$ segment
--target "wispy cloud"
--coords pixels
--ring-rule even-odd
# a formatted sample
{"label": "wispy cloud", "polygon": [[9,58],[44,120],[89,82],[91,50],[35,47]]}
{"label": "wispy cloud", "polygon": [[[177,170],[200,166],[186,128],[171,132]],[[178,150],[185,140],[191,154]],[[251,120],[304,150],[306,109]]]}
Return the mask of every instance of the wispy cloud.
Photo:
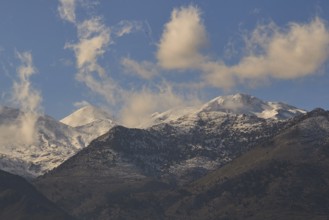
{"label": "wispy cloud", "polygon": [[141,91],[131,92],[125,96],[125,103],[121,112],[121,120],[123,124],[129,127],[135,127],[145,123],[149,120],[152,113],[158,112],[162,112],[171,108],[188,106],[192,104],[199,103],[199,100],[194,96],[185,96],[177,94],[173,89],[171,85],[167,83],[163,83],[153,90],[144,87]]}
{"label": "wispy cloud", "polygon": [[143,30],[143,22],[137,21],[123,20],[119,22],[115,29],[116,29],[115,34],[116,36],[121,37],[125,35],[131,34],[132,33]]}
{"label": "wispy cloud", "polygon": [[249,14],[258,15],[262,12],[262,9],[260,8],[255,8],[249,12],[251,13]]}
{"label": "wispy cloud", "polygon": [[149,41],[150,45],[154,45],[155,43],[153,35],[153,32],[151,26],[147,20],[145,20],[144,23],[144,29],[145,27],[144,31],[150,42]]}
{"label": "wispy cloud", "polygon": [[100,65],[98,60],[102,57],[107,50],[111,42],[110,33],[111,33],[110,28],[105,25],[100,17],[93,17],[75,25],[78,31],[78,42],[73,44],[66,44],[65,48],[73,49],[76,59],[76,64],[78,71],[76,75],[76,79],[81,82],[85,84],[89,89],[105,98],[107,102],[112,104],[115,103],[116,95],[120,90],[110,76],[106,72],[104,68]]}
{"label": "wispy cloud", "polygon": [[88,101],[82,100],[84,101],[76,102],[75,101],[74,105],[76,108],[80,108],[91,105]]}
{"label": "wispy cloud", "polygon": [[148,61],[146,61],[138,62],[129,58],[126,57],[121,60],[121,63],[124,68],[125,72],[134,74],[142,78],[146,79],[150,79],[157,75],[159,72],[159,67],[153,63]]}
{"label": "wispy cloud", "polygon": [[[110,44],[112,43],[111,34],[114,34],[119,37],[137,31],[142,28],[142,24],[129,21],[121,21],[119,30],[115,32],[105,25],[100,17],[93,17],[80,22],[77,19],[74,23],[78,31],[78,42],[66,44],[65,48],[71,49],[75,52],[77,70],[76,79],[83,83],[95,93],[105,98],[106,102],[113,106],[118,99],[122,105],[119,114],[123,124],[127,126],[136,126],[144,120],[149,117],[149,115],[155,111],[164,111],[171,107],[182,105],[185,99],[176,94],[170,85],[162,85],[158,86],[154,89],[147,88],[137,91],[133,88],[127,91],[119,85],[108,75],[103,67],[99,64],[99,60],[109,48]],[[158,74],[158,69],[157,65],[147,61],[139,63],[129,58],[122,58],[122,64],[126,71],[133,73],[145,79],[149,79]],[[66,16],[61,18],[67,20]]]}
{"label": "wispy cloud", "polygon": [[79,42],[75,44],[66,44],[65,48],[69,48],[73,49],[76,55],[77,62],[77,66],[79,69],[85,67],[90,68],[90,71],[94,71],[101,67],[97,63],[97,58],[103,55],[106,49],[110,42],[110,30],[102,22],[100,18],[96,17],[85,21],[77,25]]}
{"label": "wispy cloud", "polygon": [[75,23],[76,21],[75,6],[76,8],[76,0],[59,0],[60,5],[59,3],[58,10],[59,14],[62,19],[72,23]]}
{"label": "wispy cloud", "polygon": [[30,77],[37,72],[33,64],[32,55],[30,52],[25,52],[21,53],[17,52],[17,56],[19,60],[23,63],[17,68],[18,76],[18,81],[15,81],[13,85],[13,101],[19,105],[21,110],[25,112],[32,112],[34,113],[40,110],[40,104],[42,99],[40,92],[33,88],[30,81]]}
{"label": "wispy cloud", "polygon": [[21,53],[17,52],[17,56],[22,64],[18,67],[17,72],[18,76],[18,80],[13,82],[12,97],[12,101],[18,106],[21,111],[17,117],[10,122],[6,124],[2,124],[0,127],[0,143],[4,146],[8,146],[14,144],[31,144],[35,141],[36,135],[36,124],[38,116],[40,112],[40,105],[42,98],[40,92],[34,88],[31,84],[30,79],[31,76],[36,73],[36,69],[33,65],[32,54],[29,52],[25,52]]}

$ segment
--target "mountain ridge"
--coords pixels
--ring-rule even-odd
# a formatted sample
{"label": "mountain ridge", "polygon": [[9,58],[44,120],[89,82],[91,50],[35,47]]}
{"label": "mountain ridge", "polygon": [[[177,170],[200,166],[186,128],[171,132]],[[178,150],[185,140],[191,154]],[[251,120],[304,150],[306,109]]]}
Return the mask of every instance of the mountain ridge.
{"label": "mountain ridge", "polygon": [[113,121],[111,116],[108,112],[104,110],[91,105],[87,105],[83,107],[82,107],[60,120],[60,122],[61,122],[72,127],[80,127],[91,123],[97,121],[104,120],[109,121]]}
{"label": "mountain ridge", "polygon": [[195,117],[200,114],[205,113],[214,112],[226,114],[228,113],[235,114],[239,115],[244,114],[264,119],[285,120],[295,116],[299,114],[305,114],[306,111],[287,104],[281,102],[265,101],[253,96],[241,93],[238,93],[233,95],[221,96],[216,97],[199,107],[175,108],[159,113],[155,113],[151,115],[150,121],[140,126],[141,128],[145,128],[150,127],[157,124],[164,123],[171,123],[172,121],[176,121],[182,118],[191,118]]}
{"label": "mountain ridge", "polygon": [[329,179],[328,173],[329,151],[329,112],[322,109],[316,109],[293,120],[291,126],[281,132],[268,142],[262,144],[221,168],[201,178],[185,188],[185,193],[180,200],[171,205],[168,209],[168,219],[180,219],[187,216],[191,219],[224,219],[228,218],[237,219],[325,219],[328,215],[329,202],[328,198],[329,190],[327,183]]}
{"label": "mountain ridge", "polygon": [[[308,197],[311,195],[301,193],[303,200],[292,200],[305,210],[300,216],[293,203],[285,204],[276,199],[275,214],[271,209],[270,199],[266,197],[266,191],[271,196],[272,182],[280,185],[275,192],[283,192],[282,197],[286,202],[298,195],[295,191],[302,189],[303,184],[307,184],[307,176],[309,172],[321,173],[320,180],[314,175],[308,189],[319,195],[316,185],[322,178],[326,178],[327,169],[318,164],[319,159],[328,161],[329,151],[325,147],[329,142],[329,112],[318,109],[283,122],[278,131],[269,131],[273,135],[268,136],[249,148],[236,148],[230,161],[200,175],[206,167],[198,167],[180,175],[180,166],[190,169],[193,164],[190,159],[197,158],[196,164],[209,163],[212,159],[221,155],[215,155],[216,151],[208,151],[211,145],[199,146],[191,151],[181,143],[187,143],[198,137],[193,132],[190,137],[184,137],[185,133],[179,133],[174,129],[180,129],[167,124],[153,130],[131,129],[120,126],[116,126],[107,133],[95,140],[86,148],[54,170],[36,180],[36,186],[53,201],[78,218],[115,219],[143,219],[147,218],[166,219],[232,219],[266,219],[270,218],[283,219],[291,219],[291,217],[305,217],[300,219],[321,218],[329,202],[318,208],[307,209],[307,201],[311,201],[312,207],[317,203],[317,198],[324,199],[327,191],[323,196]],[[165,142],[155,145],[162,137],[158,140],[161,131],[171,140],[175,139],[175,135],[181,135],[182,142]],[[190,178],[182,184],[178,184],[172,181],[176,178],[183,179],[188,175],[196,175],[196,179]],[[249,120],[259,120],[264,122],[267,120],[247,115],[241,116],[229,115],[234,118],[244,117]],[[256,204],[258,197],[265,208],[262,212]],[[206,130],[210,123],[198,124],[200,130]],[[68,197],[80,203],[67,204],[64,200]],[[170,175],[153,175],[153,172],[169,172]],[[286,182],[284,180],[289,177],[291,171],[292,179]],[[309,164],[311,171],[305,168],[305,163]],[[225,139],[230,138],[230,133],[225,133]],[[200,137],[214,139],[204,134]],[[94,195],[93,199],[88,199],[88,194]],[[224,153],[226,148],[217,148]],[[307,156],[314,158],[308,162]],[[284,189],[286,185],[292,193]],[[317,209],[322,212],[317,216]],[[233,138],[241,137],[240,133]],[[293,183],[296,178],[298,184]],[[54,194],[54,190],[61,193]],[[215,203],[218,199],[222,203]],[[264,134],[263,127],[260,133]],[[166,164],[161,168],[160,164]],[[274,194],[275,198],[281,198]]]}
{"label": "mountain ridge", "polygon": [[[0,147],[0,153],[1,157],[0,164],[0,168],[13,173],[29,178],[34,178],[56,167],[70,157],[88,145],[93,139],[106,132],[114,125],[110,122],[96,121],[98,125],[97,129],[94,129],[95,125],[89,124],[75,128],[60,122],[49,116],[45,115],[36,115],[36,120],[34,128],[28,128],[34,130],[35,138],[33,142],[28,144],[20,143],[12,143],[6,144]],[[6,107],[2,107],[0,113],[0,126],[10,126],[15,127],[20,115],[25,114],[17,109]]]}
{"label": "mountain ridge", "polygon": [[[119,203],[130,210],[127,219],[144,219],[136,216],[146,216],[130,206],[126,207],[125,204],[135,204],[136,208],[141,203],[130,199],[130,195],[143,195],[143,201],[147,206],[149,211],[154,218],[158,218],[157,211],[163,212],[158,203],[153,207],[154,196],[163,190],[179,188],[204,176],[211,172],[216,170],[247,152],[255,146],[265,142],[285,129],[293,125],[296,119],[282,120],[263,119],[253,115],[218,112],[209,111],[195,114],[186,118],[182,117],[173,122],[157,124],[146,129],[128,128],[118,125],[105,134],[92,141],[91,144],[55,169],[37,179],[35,184],[52,200],[59,204],[75,216],[83,218],[92,217],[101,219],[126,217],[124,210],[115,217],[115,208]],[[64,199],[68,197],[80,203],[68,204]],[[54,194],[54,186],[58,187],[62,193]],[[98,212],[86,204],[97,207],[103,211]],[[89,200],[87,195],[95,195],[93,199]],[[78,184],[84,185],[81,189]],[[96,183],[100,187],[94,187]],[[298,114],[297,118],[303,117]]]}
{"label": "mountain ridge", "polygon": [[[202,155],[206,155],[215,150],[215,146],[219,147],[221,146],[227,149],[226,145],[231,146],[234,141],[234,137],[227,137],[229,144],[222,141],[223,137],[228,134],[240,135],[248,141],[248,135],[254,135],[261,130],[263,126],[271,126],[278,123],[282,119],[289,118],[299,114],[303,114],[304,111],[288,105],[284,104],[269,102],[265,102],[255,97],[244,94],[237,94],[229,96],[220,96],[206,103],[201,107],[179,108],[169,110],[165,112],[152,115],[149,122],[144,124],[143,128],[161,137],[164,133],[176,132],[176,136],[183,137],[183,140],[190,140],[200,135],[211,136],[206,133],[212,134],[213,138],[206,138],[210,143],[195,141],[189,145],[183,144],[189,151],[204,151],[199,158],[187,158],[186,163],[196,168],[198,163],[202,162],[207,170],[215,167],[222,162],[210,163],[209,165]],[[8,171],[28,177],[33,178],[46,172],[56,167],[67,159],[74,155],[89,144],[92,140],[107,132],[119,123],[114,122],[110,114],[103,110],[94,106],[89,105],[79,109],[61,120],[61,123],[49,116],[38,115],[36,125],[37,141],[30,145],[18,145],[2,146],[0,153],[1,154],[0,167]],[[12,123],[21,114],[19,110],[10,108],[2,107],[0,113],[0,124]],[[269,117],[260,117],[264,109],[272,112],[273,118]],[[237,148],[232,145],[233,149],[238,148],[241,144],[247,141],[238,140]],[[172,167],[171,170],[179,170],[182,168],[179,164],[178,167]],[[201,146],[213,146],[208,149]],[[183,142],[176,138],[178,144]],[[218,129],[219,134],[215,135]],[[221,160],[225,157],[221,155]],[[199,129],[207,129],[204,131]],[[204,150],[196,150],[198,148]],[[218,152],[214,155],[219,155]]]}

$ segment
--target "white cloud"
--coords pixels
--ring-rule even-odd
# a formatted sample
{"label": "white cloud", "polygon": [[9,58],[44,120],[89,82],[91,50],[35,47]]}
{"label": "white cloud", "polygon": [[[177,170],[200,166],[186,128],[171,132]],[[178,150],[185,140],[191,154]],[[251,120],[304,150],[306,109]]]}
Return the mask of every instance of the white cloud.
{"label": "white cloud", "polygon": [[62,19],[72,23],[75,23],[76,21],[75,6],[76,8],[76,0],[59,0],[59,4],[60,2],[58,9],[59,14]]}
{"label": "white cloud", "polygon": [[79,41],[77,44],[67,44],[65,48],[72,48],[75,52],[77,60],[77,67],[80,68],[86,67],[91,68],[91,71],[95,71],[99,66],[96,59],[104,54],[110,42],[110,29],[108,28],[102,23],[100,18],[92,18],[81,23],[77,25]]}
{"label": "white cloud", "polygon": [[202,77],[204,81],[203,86],[211,86],[221,88],[227,90],[228,90],[234,86],[235,86],[236,82],[236,78],[231,72],[230,68],[225,65],[224,62],[220,61],[217,62],[213,61],[208,61],[210,62],[205,62],[199,67],[202,72],[203,72]]}
{"label": "white cloud", "polygon": [[17,69],[19,80],[13,83],[13,101],[17,103],[24,112],[36,112],[39,110],[39,106],[42,98],[41,97],[40,92],[36,90],[31,86],[30,77],[37,72],[36,71],[36,70],[34,66],[33,67],[32,54],[29,52],[25,52],[21,53],[17,53],[17,56],[22,63],[22,65]]}
{"label": "white cloud", "polygon": [[199,101],[194,97],[186,97],[176,94],[171,86],[167,84],[162,84],[164,85],[159,86],[155,91],[145,88],[141,91],[127,93],[125,97],[125,104],[121,112],[121,120],[124,125],[130,127],[135,127],[145,123],[149,120],[152,113],[165,111],[172,108],[177,107],[181,107],[186,106],[197,103]]}
{"label": "white cloud", "polygon": [[211,60],[209,56],[203,54],[199,51],[206,42],[206,29],[202,22],[200,10],[193,6],[189,6],[178,9],[174,9],[172,13],[171,19],[166,25],[158,47],[157,57],[161,67],[174,70],[184,70],[193,69],[202,72],[201,77],[205,83],[204,85],[208,85],[225,89],[229,89],[240,83],[245,83],[246,80],[255,82],[257,81],[261,82],[270,78],[285,79],[294,79],[315,74],[323,65],[328,60],[329,54],[329,32],[325,22],[317,17],[308,23],[291,23],[285,28],[281,28],[272,22],[266,25],[259,25],[254,29],[249,36],[245,36],[245,53],[235,65],[228,65],[222,60]]}
{"label": "white cloud", "polygon": [[21,111],[16,119],[6,124],[2,124],[0,127],[0,144],[4,146],[8,146],[14,144],[24,144],[28,145],[34,143],[36,136],[36,124],[38,115],[40,112],[40,105],[42,98],[40,92],[33,88],[30,81],[31,76],[36,73],[36,69],[33,65],[32,57],[31,53],[27,52],[17,53],[18,58],[22,64],[18,67],[17,71],[18,75],[18,80],[13,83],[12,97],[12,101],[18,106]]}
{"label": "white cloud", "polygon": [[75,107],[79,109],[80,108],[87,106],[88,106],[91,104],[87,101],[83,100],[79,102],[76,102],[73,104]]}
{"label": "white cloud", "polygon": [[167,69],[185,69],[194,68],[204,61],[204,57],[200,53],[200,51],[207,41],[206,31],[201,19],[201,12],[197,7],[193,6],[189,6],[187,7],[183,7],[179,9],[174,9],[171,15],[171,20],[166,24],[162,37],[158,46],[157,57],[160,66]]}
{"label": "white cloud", "polygon": [[[150,80],[155,76],[160,75],[160,68],[171,70],[193,70],[200,73],[198,83],[189,78],[186,82],[176,84],[172,81],[165,86],[161,85],[157,89],[145,88],[139,91],[127,90],[122,87],[110,77],[100,63],[100,59],[105,55],[113,41],[112,37],[119,37],[144,29],[143,24],[136,21],[122,21],[111,29],[105,25],[101,18],[95,16],[82,22],[76,20],[75,11],[76,4],[81,1],[60,0],[59,11],[61,18],[74,24],[78,31],[78,42],[64,46],[73,50],[75,54],[77,70],[76,79],[83,83],[95,93],[103,97],[111,107],[119,102],[123,104],[120,114],[124,124],[131,126],[139,124],[153,113],[177,106],[186,104],[186,97],[173,92],[173,86],[186,91],[194,87],[200,90],[207,85],[228,90],[239,84],[247,82],[255,82],[271,79],[293,79],[314,74],[319,70],[328,59],[329,54],[329,32],[325,22],[318,17],[307,23],[290,23],[286,28],[280,28],[273,22],[266,25],[259,25],[249,35],[245,36],[245,52],[234,65],[227,65],[224,60],[213,59],[202,50],[207,43],[207,37],[206,28],[203,23],[200,9],[193,5],[174,9],[169,20],[165,26],[156,51],[157,64],[146,61],[138,62],[129,58],[122,58],[121,64],[126,72],[135,74],[143,79]],[[226,55],[236,60],[238,54],[232,43],[226,51]],[[152,38],[151,29],[145,31]]]}
{"label": "white cloud", "polygon": [[[254,30],[248,43],[251,45],[251,50],[247,56],[243,57],[237,65],[231,67],[231,71],[241,78],[249,78],[270,77],[282,79],[292,79],[314,74],[324,63],[328,59],[329,51],[329,32],[323,20],[316,18],[307,24],[291,23],[285,31],[272,24],[269,27],[259,26]],[[261,51],[256,50],[253,48],[257,48]]]}
{"label": "white cloud", "polygon": [[71,48],[75,53],[76,59],[76,63],[78,71],[76,75],[76,79],[81,82],[85,84],[89,89],[105,98],[108,103],[114,103],[115,101],[116,93],[120,90],[110,76],[107,75],[105,69],[98,63],[98,59],[102,57],[108,48],[111,42],[110,35],[110,30],[102,21],[99,17],[94,17],[86,20],[81,23],[77,24],[78,34],[79,41],[75,44],[67,44],[64,48]]}
{"label": "white cloud", "polygon": [[247,80],[254,83],[258,81],[261,82],[268,79],[273,78],[286,80],[299,78],[316,74],[318,70],[322,67],[329,57],[329,31],[324,21],[319,18],[315,18],[310,22],[305,24],[295,23],[290,23],[286,29],[282,29],[273,23],[266,25],[258,25],[251,35],[245,38],[246,44],[246,55],[241,58],[239,62],[235,65],[230,66],[225,64],[224,62],[216,61],[204,63],[201,69],[205,72],[204,78],[209,85],[226,89],[233,87],[238,83],[243,83]]}
{"label": "white cloud", "polygon": [[121,63],[127,73],[132,73],[137,75],[142,78],[146,79],[150,79],[158,74],[159,71],[157,66],[151,62],[146,61],[138,62],[129,58],[126,57],[121,60]]}
{"label": "white cloud", "polygon": [[117,29],[115,33],[117,35],[115,36],[121,37],[128,34],[135,32],[140,31],[143,29],[143,23],[138,21],[135,21],[123,20],[121,21],[120,21],[116,28]]}

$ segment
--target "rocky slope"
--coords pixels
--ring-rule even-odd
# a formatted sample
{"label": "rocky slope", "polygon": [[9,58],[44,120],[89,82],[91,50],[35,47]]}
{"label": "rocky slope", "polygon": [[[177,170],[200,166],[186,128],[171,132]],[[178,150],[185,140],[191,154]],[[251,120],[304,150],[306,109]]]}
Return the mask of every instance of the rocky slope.
{"label": "rocky slope", "polygon": [[[103,117],[98,118],[94,116],[94,121],[78,127],[73,127],[62,123],[48,116],[38,115],[34,128],[26,128],[29,130],[34,129],[36,138],[33,143],[27,144],[19,142],[4,143],[0,148],[0,168],[9,172],[17,174],[28,178],[32,178],[40,175],[56,167],[70,157],[85,147],[94,139],[109,130],[114,125],[108,118],[104,119]],[[5,107],[0,107],[0,124],[4,129],[7,127],[17,127],[16,123],[19,121],[19,117],[25,113],[16,109]],[[89,123],[97,123],[97,129],[89,129],[92,127],[96,127]]]}
{"label": "rocky slope", "polygon": [[13,175],[4,171],[0,171],[0,219],[38,219],[42,220],[46,219],[48,220],[63,219],[74,219],[71,217],[53,203],[48,200],[40,193],[29,183],[21,177]]}
{"label": "rocky slope", "polygon": [[[202,175],[207,171],[215,169],[250,147],[251,143],[255,144],[274,134],[282,120],[304,112],[304,111],[282,103],[265,102],[254,97],[243,94],[235,95],[218,97],[205,104],[200,108],[173,109],[163,113],[153,114],[149,122],[144,125],[151,134],[156,137],[158,143],[156,147],[162,152],[160,156],[156,155],[153,144],[144,146],[144,151],[154,151],[145,158],[142,154],[134,151],[135,145],[141,145],[142,141],[128,137],[121,137],[129,140],[126,147],[128,151],[135,152],[137,154],[128,156],[131,161],[143,161],[142,167],[155,175],[180,176],[184,179],[187,175],[186,181],[189,181],[191,171]],[[89,105],[80,109],[63,119],[59,122],[48,116],[39,115],[36,124],[36,139],[32,144],[12,143],[1,144],[0,151],[0,168],[30,178],[38,176],[56,167],[70,157],[78,152],[89,144],[91,140],[105,133],[116,124],[107,112],[98,108]],[[23,113],[16,109],[1,107],[0,112],[0,126],[5,127],[14,124]],[[181,155],[182,158],[171,159],[170,154]],[[209,155],[218,159],[209,159]]]}
{"label": "rocky slope", "polygon": [[[54,170],[36,181],[36,185],[51,199],[77,217],[84,218],[94,217],[98,219],[116,218],[123,215],[133,219],[138,215],[146,217],[146,212],[153,218],[158,218],[157,213],[165,213],[158,202],[153,203],[154,195],[175,187],[185,185],[221,167],[249,150],[256,145],[264,143],[293,124],[292,120],[264,119],[254,114],[239,114],[232,112],[226,112],[201,108],[197,111],[188,113],[168,122],[161,122],[147,129],[130,129],[120,126],[116,126],[107,133],[93,141],[89,146],[81,151]],[[140,204],[146,211],[141,213],[133,208],[135,204]],[[72,198],[71,202],[66,201],[67,197]]]}
{"label": "rocky slope", "polygon": [[[234,219],[326,219],[329,214],[329,178],[328,174],[329,154],[329,112],[319,109],[285,122],[285,127],[278,134],[254,147],[229,163],[191,183],[186,183],[182,186],[171,185],[164,177],[160,183],[160,179],[147,173],[140,164],[134,163],[129,154],[130,150],[135,150],[131,154],[142,151],[146,143],[157,142],[157,135],[150,135],[149,131],[116,127],[56,169],[37,180],[36,185],[53,201],[73,215],[81,219],[93,218],[98,219]],[[127,148],[127,142],[121,141],[132,137],[136,138],[142,136],[141,145],[133,145],[137,148],[131,149]],[[180,158],[181,154],[173,153],[171,158]],[[120,133],[125,139],[115,137]]]}
{"label": "rocky slope", "polygon": [[304,116],[297,118],[292,122],[292,126],[279,134],[270,141],[258,147],[254,148],[228,165],[202,178],[184,189],[184,193],[176,196],[183,196],[168,208],[166,212],[168,219],[281,219],[326,219],[329,214],[329,175],[327,171],[329,167],[329,112],[317,109]]}

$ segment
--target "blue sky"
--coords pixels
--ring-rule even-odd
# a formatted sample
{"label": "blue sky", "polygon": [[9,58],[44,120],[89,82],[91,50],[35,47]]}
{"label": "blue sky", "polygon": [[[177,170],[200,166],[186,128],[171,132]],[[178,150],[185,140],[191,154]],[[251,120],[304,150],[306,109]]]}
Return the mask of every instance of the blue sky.
{"label": "blue sky", "polygon": [[[135,125],[148,114],[177,106],[193,105],[218,96],[241,92],[250,94],[265,100],[282,101],[309,110],[316,107],[329,108],[329,69],[328,65],[329,53],[329,2],[325,0],[271,0],[220,0],[185,1],[171,0],[126,0],[98,1],[76,0],[47,1],[41,0],[5,0],[0,2],[0,83],[1,105],[11,105],[26,106],[36,94],[43,100],[31,105],[58,119],[62,118],[80,106],[89,103],[105,107],[126,124]],[[20,91],[28,94],[19,98],[13,89],[14,83],[26,86],[30,89]],[[21,75],[20,67],[29,67],[33,68],[32,74]]]}

